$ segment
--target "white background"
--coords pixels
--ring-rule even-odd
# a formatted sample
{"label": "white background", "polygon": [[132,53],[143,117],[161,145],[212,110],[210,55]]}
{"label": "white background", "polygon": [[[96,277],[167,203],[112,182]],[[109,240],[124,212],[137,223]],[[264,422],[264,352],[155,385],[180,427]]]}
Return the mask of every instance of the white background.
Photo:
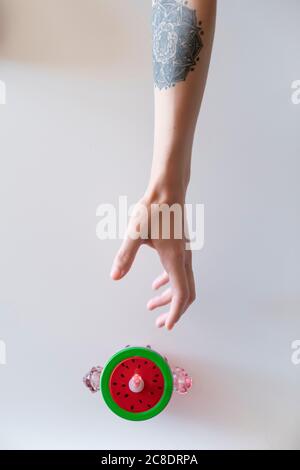
{"label": "white background", "polygon": [[[0,0],[0,77],[7,85],[7,104],[0,106],[0,337],[7,346],[7,364],[0,367],[0,445],[1,449],[80,448],[88,449],[141,448],[189,449],[300,448],[299,411],[300,366],[291,364],[291,341],[300,339],[299,172],[299,135],[300,107],[291,103],[291,83],[299,78],[300,6],[298,0],[220,0],[216,36],[207,89],[195,140],[192,176],[188,202],[205,204],[205,248],[193,256],[199,298],[172,334],[154,327],[154,314],[146,311],[145,304],[151,294],[150,284],[160,269],[156,256],[149,249],[142,249],[129,276],[117,285],[109,279],[109,270],[119,241],[99,241],[96,237],[96,208],[101,202],[117,203],[119,195],[127,195],[131,204],[142,195],[147,182],[151,159],[153,123],[153,104],[151,66],[150,0]],[[194,387],[187,397],[174,396],[167,410],[149,422],[125,422],[111,413],[98,396],[92,396],[83,386],[80,379],[92,365],[101,364],[125,344],[140,345],[150,344],[176,364],[185,366],[194,378]]]}

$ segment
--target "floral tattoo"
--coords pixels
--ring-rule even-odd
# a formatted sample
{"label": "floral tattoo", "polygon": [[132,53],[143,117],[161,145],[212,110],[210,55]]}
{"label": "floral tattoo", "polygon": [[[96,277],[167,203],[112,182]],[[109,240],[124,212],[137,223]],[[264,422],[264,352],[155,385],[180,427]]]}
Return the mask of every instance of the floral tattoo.
{"label": "floral tattoo", "polygon": [[189,72],[193,71],[199,58],[200,52],[203,46],[202,36],[203,36],[202,22],[197,20],[196,11],[188,7],[188,2],[183,0],[153,0],[152,17],[153,41],[153,60],[154,78],[155,86],[160,89],[166,89],[176,85],[176,83],[185,80]]}

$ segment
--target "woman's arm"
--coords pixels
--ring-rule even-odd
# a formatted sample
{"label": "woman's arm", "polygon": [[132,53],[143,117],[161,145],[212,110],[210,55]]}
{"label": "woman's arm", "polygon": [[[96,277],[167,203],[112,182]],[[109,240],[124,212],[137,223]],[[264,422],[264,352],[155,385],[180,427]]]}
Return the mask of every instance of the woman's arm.
{"label": "woman's arm", "polygon": [[[129,271],[140,244],[146,243],[153,247],[159,254],[164,271],[153,283],[153,288],[157,289],[170,282],[171,287],[147,303],[150,310],[170,304],[169,312],[159,315],[156,322],[158,327],[165,326],[170,330],[195,299],[195,288],[192,267],[191,251],[185,249],[186,239],[176,239],[172,230],[169,239],[162,237],[153,237],[148,225],[152,207],[159,207],[163,204],[184,206],[186,192],[190,177],[190,167],[194,133],[200,107],[205,87],[210,59],[214,33],[216,10],[216,0],[153,0],[153,59],[155,94],[155,126],[153,160],[151,173],[148,186],[140,203],[147,209],[148,217],[141,210],[131,219],[126,236],[114,261],[111,275],[114,280],[120,279]],[[141,234],[148,230],[148,240],[136,236],[138,226]]]}
{"label": "woman's arm", "polygon": [[205,87],[210,59],[214,32],[216,9],[216,0],[153,0],[153,60],[155,91],[155,128],[153,164],[149,187],[149,192],[164,191],[172,193],[174,187],[179,188],[184,199],[190,175],[190,166],[193,140],[196,123]]}

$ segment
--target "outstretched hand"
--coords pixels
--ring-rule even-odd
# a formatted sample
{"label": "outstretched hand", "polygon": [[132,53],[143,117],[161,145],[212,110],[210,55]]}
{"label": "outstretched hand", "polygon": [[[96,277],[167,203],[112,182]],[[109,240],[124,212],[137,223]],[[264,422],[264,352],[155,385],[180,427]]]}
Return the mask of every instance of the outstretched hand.
{"label": "outstretched hand", "polygon": [[[186,249],[186,240],[184,235],[179,239],[174,237],[175,230],[174,225],[174,220],[170,220],[170,236],[167,240],[163,237],[160,228],[158,237],[153,237],[153,231],[149,229],[150,226],[151,202],[146,200],[141,200],[137,205],[137,210],[134,211],[129,223],[124,240],[114,260],[111,272],[111,276],[113,280],[120,280],[129,272],[139,248],[143,244],[147,244],[157,251],[164,271],[153,281],[152,287],[155,291],[168,284],[170,284],[162,293],[155,296],[148,301],[147,308],[152,311],[160,307],[169,305],[168,311],[159,315],[156,320],[156,324],[159,328],[164,326],[170,331],[195,299],[195,285],[192,264],[192,255],[191,250]],[[156,210],[159,210],[160,205],[156,204]],[[141,206],[147,209],[140,212]]]}

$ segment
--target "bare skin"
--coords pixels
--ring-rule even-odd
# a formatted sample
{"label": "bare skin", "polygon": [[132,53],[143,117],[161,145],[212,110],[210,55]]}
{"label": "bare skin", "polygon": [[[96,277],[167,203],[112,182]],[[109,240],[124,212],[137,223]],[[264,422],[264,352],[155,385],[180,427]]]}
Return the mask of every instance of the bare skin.
{"label": "bare skin", "polygon": [[[155,124],[152,168],[147,189],[139,202],[148,208],[149,212],[152,204],[180,204],[183,208],[190,177],[190,166],[195,128],[205,88],[213,41],[216,11],[216,0],[190,0],[186,3],[179,0],[171,0],[171,4],[165,0],[153,0],[153,57],[155,92]],[[168,311],[159,315],[156,320],[156,325],[171,330],[196,297],[191,250],[186,250],[186,238],[177,239],[171,235],[170,239],[158,238],[152,239],[150,230],[146,240],[140,237],[136,239],[131,236],[138,226],[140,231],[147,230],[145,217],[137,215],[129,223],[127,233],[114,260],[111,272],[112,279],[119,280],[127,274],[131,267],[139,247],[143,244],[147,244],[157,251],[164,271],[154,281],[152,287],[157,290],[170,284],[165,291],[149,300],[147,306],[149,310],[169,305]]]}

